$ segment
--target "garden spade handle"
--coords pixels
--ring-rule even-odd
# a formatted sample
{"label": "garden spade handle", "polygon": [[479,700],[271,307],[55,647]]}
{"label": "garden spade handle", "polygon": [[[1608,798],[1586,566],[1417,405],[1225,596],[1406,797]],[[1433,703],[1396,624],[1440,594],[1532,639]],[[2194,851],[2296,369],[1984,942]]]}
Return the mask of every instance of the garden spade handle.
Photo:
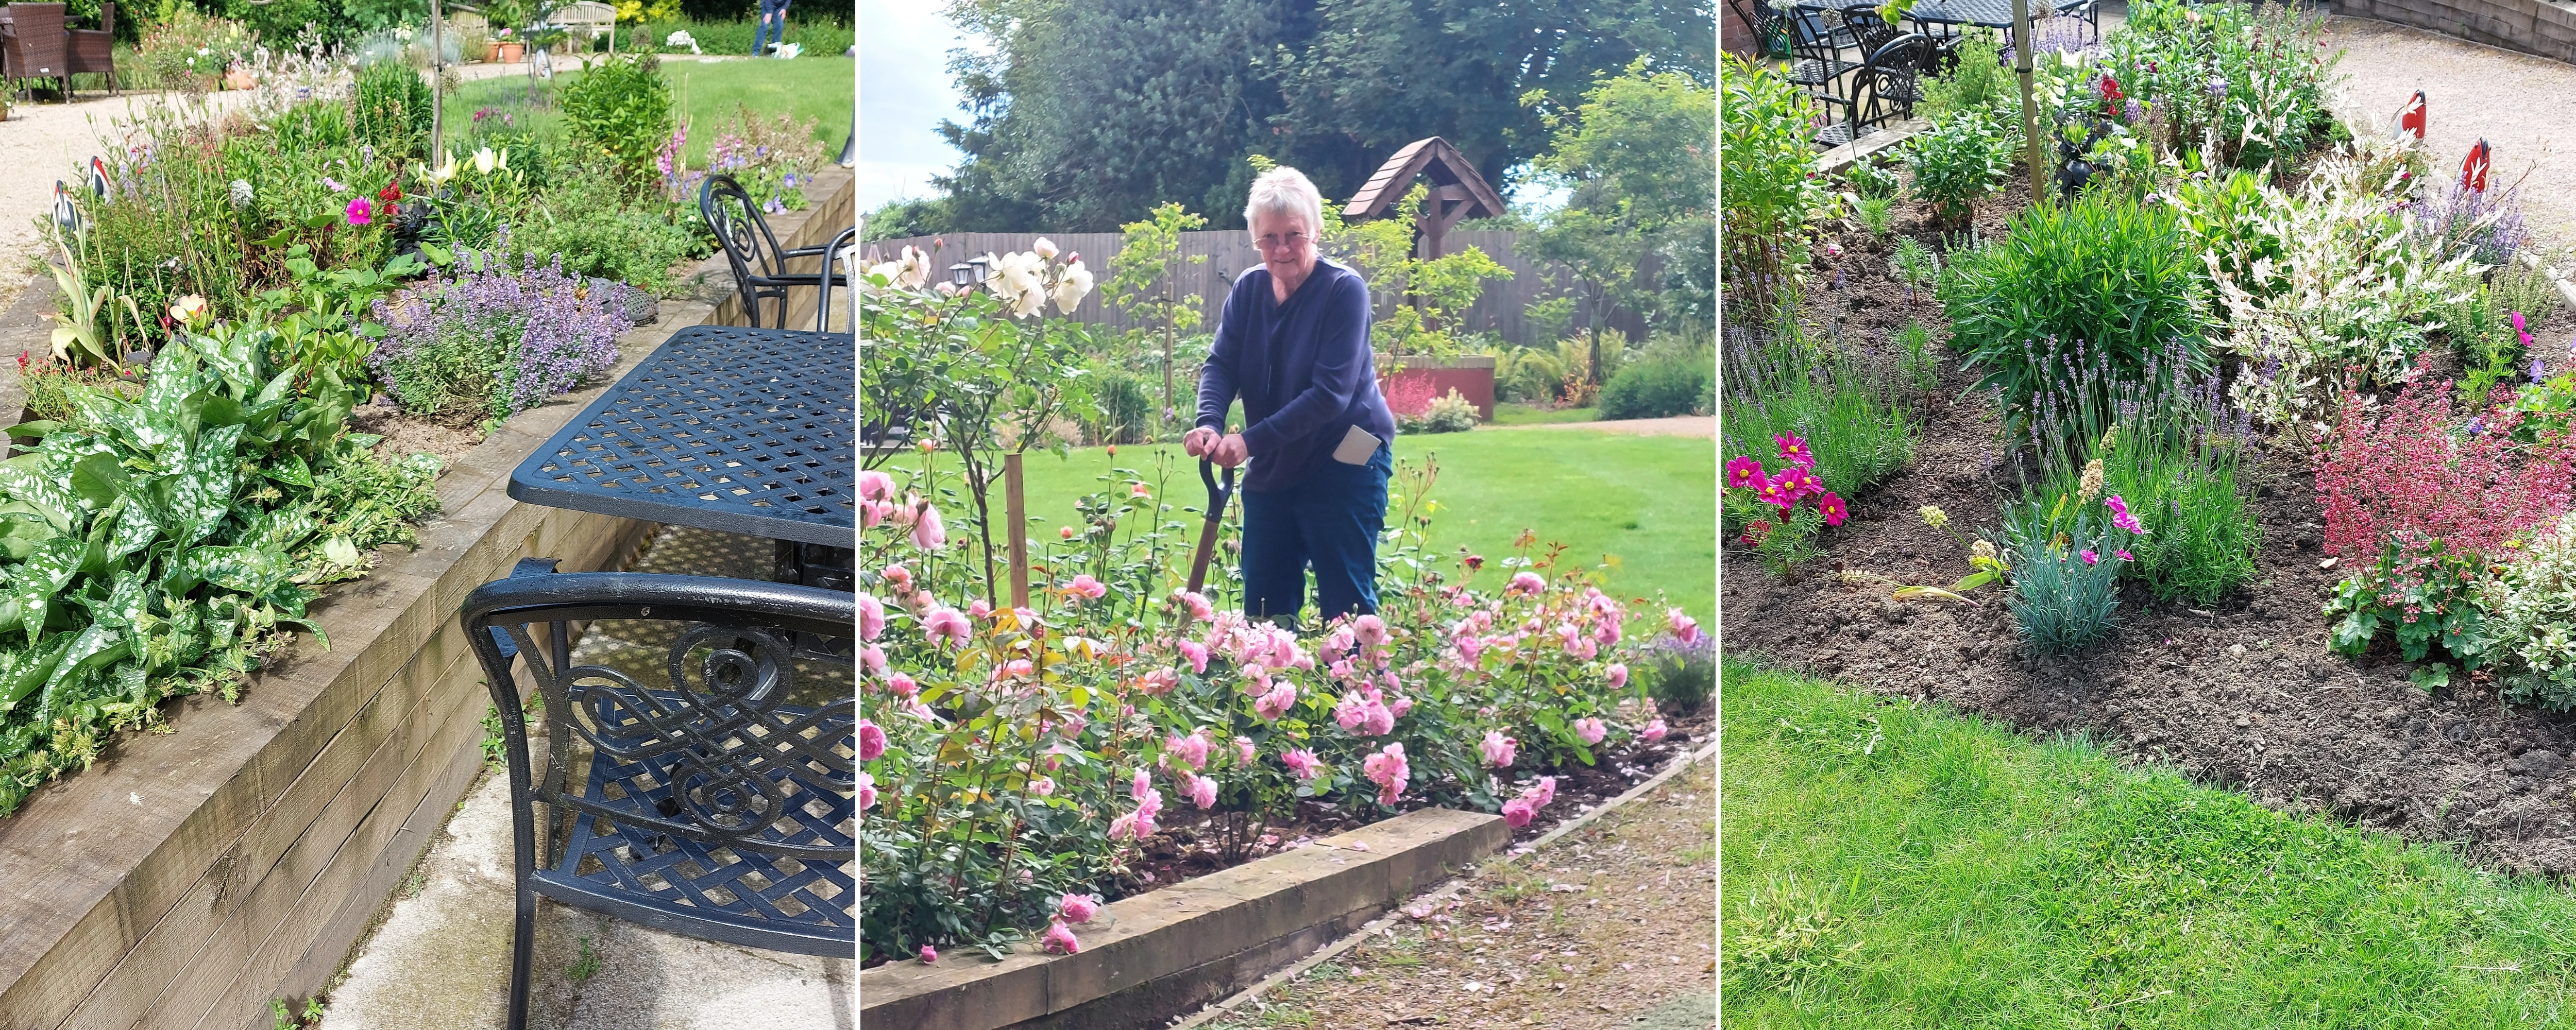
{"label": "garden spade handle", "polygon": [[1203,457],[1199,465],[1200,475],[1210,495],[1201,536],[1195,552],[1187,589],[1192,593],[1200,592],[1219,533],[1222,516],[1235,488],[1235,470],[1232,466],[1225,469],[1221,486],[1214,473],[1212,461]]}

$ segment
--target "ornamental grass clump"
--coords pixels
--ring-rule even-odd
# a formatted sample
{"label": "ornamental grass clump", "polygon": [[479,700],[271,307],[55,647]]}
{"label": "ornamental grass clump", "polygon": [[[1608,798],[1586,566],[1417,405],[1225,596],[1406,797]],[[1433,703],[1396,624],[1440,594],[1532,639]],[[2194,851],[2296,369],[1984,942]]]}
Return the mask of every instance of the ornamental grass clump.
{"label": "ornamental grass clump", "polygon": [[462,417],[470,421],[502,419],[570,390],[581,378],[605,373],[618,361],[616,339],[632,325],[610,297],[563,273],[559,260],[541,266],[528,257],[516,272],[472,254],[453,277],[434,275],[390,299],[374,301],[373,314],[385,327],[384,337],[367,361],[399,404],[414,415]]}

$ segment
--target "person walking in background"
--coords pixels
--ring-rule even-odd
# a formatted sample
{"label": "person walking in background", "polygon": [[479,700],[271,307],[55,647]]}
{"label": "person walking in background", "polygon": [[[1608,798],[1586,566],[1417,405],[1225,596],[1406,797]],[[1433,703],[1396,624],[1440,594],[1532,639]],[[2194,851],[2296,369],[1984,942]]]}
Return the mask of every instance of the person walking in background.
{"label": "person walking in background", "polygon": [[755,36],[754,56],[764,56],[784,40],[784,20],[789,0],[759,0],[760,20]]}

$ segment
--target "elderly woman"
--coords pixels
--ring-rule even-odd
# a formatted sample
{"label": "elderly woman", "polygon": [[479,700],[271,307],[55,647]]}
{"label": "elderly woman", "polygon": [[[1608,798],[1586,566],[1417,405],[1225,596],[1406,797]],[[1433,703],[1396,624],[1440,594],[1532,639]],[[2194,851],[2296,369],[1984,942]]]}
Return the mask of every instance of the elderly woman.
{"label": "elderly woman", "polygon": [[[1374,546],[1384,525],[1394,419],[1377,386],[1369,339],[1370,303],[1367,286],[1354,269],[1320,257],[1315,248],[1323,220],[1320,193],[1301,172],[1281,166],[1261,175],[1252,185],[1244,216],[1263,263],[1238,277],[1224,305],[1213,346],[1202,371],[1196,427],[1183,438],[1186,452],[1231,468],[1254,458],[1242,481],[1244,606],[1248,616],[1295,627],[1310,565],[1316,577],[1320,621],[1377,610]],[[1222,420],[1239,396],[1248,428],[1226,435]]]}

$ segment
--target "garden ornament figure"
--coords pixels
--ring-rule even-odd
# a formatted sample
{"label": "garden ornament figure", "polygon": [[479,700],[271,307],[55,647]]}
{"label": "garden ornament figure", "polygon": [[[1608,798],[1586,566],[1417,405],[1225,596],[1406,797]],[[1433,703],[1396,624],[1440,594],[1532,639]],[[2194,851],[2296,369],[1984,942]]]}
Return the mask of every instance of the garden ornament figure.
{"label": "garden ornament figure", "polygon": [[[1244,215],[1263,262],[1237,278],[1222,308],[1214,342],[1202,369],[1196,424],[1183,438],[1186,453],[1230,469],[1260,459],[1243,477],[1242,604],[1247,617],[1293,629],[1305,600],[1306,571],[1314,571],[1320,621],[1377,611],[1375,545],[1384,525],[1395,421],[1379,389],[1369,337],[1370,315],[1367,283],[1350,267],[1318,256],[1317,240],[1325,225],[1320,194],[1302,172],[1283,167],[1263,173],[1251,186]],[[1227,412],[1240,399],[1244,429],[1225,434]]]}
{"label": "garden ornament figure", "polygon": [[2463,162],[2460,182],[2462,187],[2473,192],[2483,193],[2486,187],[2487,173],[2491,164],[2491,147],[2482,137],[2470,150]]}
{"label": "garden ornament figure", "polygon": [[2421,143],[2425,135],[2427,119],[2427,107],[2425,93],[2418,89],[2405,105],[2401,107],[2394,120],[2392,135],[2402,141],[2411,135],[2414,142]]}

